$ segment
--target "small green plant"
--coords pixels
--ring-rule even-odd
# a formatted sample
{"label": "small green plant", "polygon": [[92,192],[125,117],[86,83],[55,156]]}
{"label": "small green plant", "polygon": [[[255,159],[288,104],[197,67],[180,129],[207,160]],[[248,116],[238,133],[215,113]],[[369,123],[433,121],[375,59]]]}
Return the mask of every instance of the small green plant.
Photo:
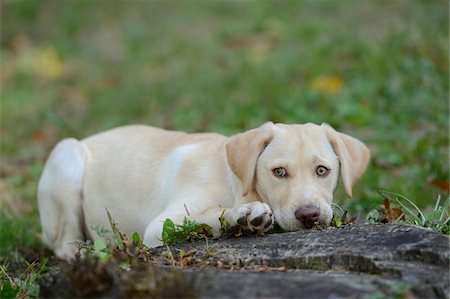
{"label": "small green plant", "polygon": [[[106,210],[111,230],[110,231],[100,226],[94,227],[99,237],[93,243],[90,241],[78,243],[79,248],[79,252],[78,256],[87,258],[92,257],[97,258],[100,262],[105,263],[113,259],[117,261],[121,268],[128,269],[136,258],[146,260],[150,259],[147,247],[143,243],[143,241],[139,233],[135,232],[132,234],[131,239],[124,233],[120,229],[108,210]],[[112,237],[110,234],[112,231]]]}
{"label": "small green plant", "polygon": [[344,225],[354,224],[356,219],[348,216],[348,212],[345,210],[340,206],[338,204],[332,203],[333,216],[331,222],[330,221],[330,226],[339,228],[343,226]]}
{"label": "small green plant", "polygon": [[42,258],[41,263],[37,260],[31,263],[25,261],[27,268],[16,277],[14,277],[8,273],[8,264],[0,265],[0,298],[37,298],[39,295],[40,289],[38,281],[42,274],[51,270],[47,265],[48,258]]}
{"label": "small green plant", "polygon": [[209,225],[205,224],[200,224],[194,221],[190,220],[185,217],[181,225],[175,224],[172,220],[168,218],[164,221],[162,235],[162,241],[167,245],[175,244],[179,243],[180,244],[194,241],[204,239],[211,235],[212,229]]}
{"label": "small green plant", "polygon": [[449,235],[450,235],[450,211],[449,207],[450,203],[450,195],[445,202],[441,206],[441,196],[438,196],[433,209],[428,213],[423,212],[422,210],[415,205],[413,201],[402,195],[396,193],[383,190],[378,190],[379,193],[386,198],[398,204],[403,213],[407,216],[407,220],[398,220],[397,222],[412,224],[432,229],[434,231]]}
{"label": "small green plant", "polygon": [[98,256],[99,260],[102,262],[107,262],[107,259],[108,261],[110,255],[106,252],[107,247],[107,243],[102,239],[96,239],[93,244],[92,249],[96,256]]}
{"label": "small green plant", "polygon": [[224,214],[225,214],[226,209],[223,209],[223,210],[219,218],[219,222],[221,227],[222,232],[228,231],[229,230],[231,226],[225,218]]}

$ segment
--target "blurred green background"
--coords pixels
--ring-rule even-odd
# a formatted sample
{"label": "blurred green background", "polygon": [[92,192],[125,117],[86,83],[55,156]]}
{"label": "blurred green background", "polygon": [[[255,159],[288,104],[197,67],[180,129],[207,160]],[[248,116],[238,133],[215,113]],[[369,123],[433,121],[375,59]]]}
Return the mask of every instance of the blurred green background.
{"label": "blurred green background", "polygon": [[381,1],[85,1],[1,1],[1,122],[0,193],[2,254],[19,246],[37,246],[37,235],[40,230],[36,206],[36,185],[47,155],[58,140],[70,136],[81,138],[102,130],[131,123],[141,123],[191,132],[208,131],[232,134],[258,126],[268,120],[287,123],[326,122],[338,129],[362,140],[371,148],[373,158],[367,172],[355,188],[353,201],[346,200],[342,187],[335,199],[362,219],[367,211],[383,201],[376,189],[381,188],[403,194],[424,208],[431,205],[439,195],[448,196],[449,90],[449,6],[448,1],[417,1],[413,0]]}

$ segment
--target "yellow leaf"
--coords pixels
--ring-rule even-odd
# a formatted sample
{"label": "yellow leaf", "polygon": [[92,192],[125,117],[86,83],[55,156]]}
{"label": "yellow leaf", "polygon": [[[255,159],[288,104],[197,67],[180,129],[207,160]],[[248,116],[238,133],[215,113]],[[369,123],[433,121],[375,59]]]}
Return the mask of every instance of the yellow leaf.
{"label": "yellow leaf", "polygon": [[336,75],[323,75],[318,77],[317,77],[313,80],[312,85],[312,89],[315,91],[329,95],[336,95],[341,90],[342,86],[342,78]]}
{"label": "yellow leaf", "polygon": [[52,46],[48,46],[40,50],[32,57],[31,64],[31,68],[33,72],[45,78],[50,79],[57,79],[62,75],[64,67],[63,63],[60,59],[56,49]]}

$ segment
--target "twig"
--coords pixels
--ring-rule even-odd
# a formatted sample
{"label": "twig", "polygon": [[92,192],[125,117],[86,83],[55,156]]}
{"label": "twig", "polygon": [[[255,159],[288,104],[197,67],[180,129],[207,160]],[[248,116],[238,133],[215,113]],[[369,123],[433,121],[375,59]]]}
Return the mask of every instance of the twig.
{"label": "twig", "polygon": [[184,202],[184,207],[186,211],[188,216],[190,216],[190,214],[187,207],[185,203]]}
{"label": "twig", "polygon": [[176,262],[174,258],[174,256],[172,252],[172,251],[168,245],[169,244],[165,244],[168,251],[169,252],[172,263],[172,266],[175,266]]}

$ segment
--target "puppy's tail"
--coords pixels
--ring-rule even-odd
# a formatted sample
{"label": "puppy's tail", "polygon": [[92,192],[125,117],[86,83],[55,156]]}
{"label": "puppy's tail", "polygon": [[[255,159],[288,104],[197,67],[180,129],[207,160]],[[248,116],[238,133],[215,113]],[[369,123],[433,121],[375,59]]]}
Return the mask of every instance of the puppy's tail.
{"label": "puppy's tail", "polygon": [[84,223],[82,208],[82,194],[85,165],[88,155],[88,151],[86,147],[76,139],[64,139],[54,148],[45,165],[38,187],[38,202],[40,217],[42,228],[42,241],[50,248],[54,250],[56,255],[63,259],[69,260],[73,258],[76,249],[73,243],[84,239],[83,229]]}

